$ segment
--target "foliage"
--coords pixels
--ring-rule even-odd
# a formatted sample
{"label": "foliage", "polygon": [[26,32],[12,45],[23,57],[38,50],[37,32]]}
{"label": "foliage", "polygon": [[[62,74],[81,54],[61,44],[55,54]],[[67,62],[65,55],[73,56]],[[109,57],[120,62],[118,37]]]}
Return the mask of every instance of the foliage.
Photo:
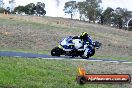
{"label": "foliage", "polygon": [[15,7],[14,12],[18,12],[18,14],[23,13],[21,12],[25,12],[25,7],[23,6],[17,6],[19,7]]}
{"label": "foliage", "polygon": [[78,2],[77,5],[79,10],[80,16],[80,21],[82,18],[83,13],[84,15],[85,10],[84,5],[85,7],[85,2]]}
{"label": "foliage", "polygon": [[128,11],[127,9],[118,7],[118,8],[115,9],[115,13],[121,18],[128,19],[126,18],[131,16],[131,15]]}
{"label": "foliage", "polygon": [[46,13],[45,9],[44,11],[45,5],[46,4],[39,2],[37,2],[36,7],[36,11],[38,15],[45,15]]}
{"label": "foliage", "polygon": [[7,7],[6,10],[8,12],[10,12],[10,7]]}
{"label": "foliage", "polygon": [[71,19],[73,19],[73,14],[77,8],[76,1],[69,1],[65,3],[64,10],[62,10],[66,13],[71,15]]}
{"label": "foliage", "polygon": [[4,8],[3,7],[5,3],[4,4],[3,0],[0,0],[0,8]]}
{"label": "foliage", "polygon": [[4,8],[0,7],[0,13],[2,13],[6,10]]}
{"label": "foliage", "polygon": [[8,13],[6,12],[10,13],[10,8],[9,7],[5,8],[7,9],[0,7],[0,13],[5,13],[3,12]]}
{"label": "foliage", "polygon": [[35,10],[34,12],[35,8],[35,4],[33,3],[31,3],[25,6],[25,13],[30,15],[35,14]]}
{"label": "foliage", "polygon": [[44,11],[45,7],[45,4],[40,2],[37,2],[36,6],[34,3],[30,3],[25,6],[21,6],[15,7],[14,12],[14,13],[18,12],[18,14],[23,13],[31,15],[36,14],[40,16],[41,15],[45,15],[46,13],[45,9]]}
{"label": "foliage", "polygon": [[104,23],[108,24],[112,24],[111,23],[115,25],[113,26],[116,26],[120,28],[122,28],[123,24],[123,22],[127,21],[131,16],[131,12],[130,14],[127,9],[123,8],[117,7],[115,10],[110,7],[108,7],[102,14],[104,18]]}
{"label": "foliage", "polygon": [[115,10],[110,7],[107,7],[106,11],[105,9],[104,12],[102,14],[104,18],[104,20],[107,24],[108,23],[111,21],[111,18],[113,14],[112,12]]}
{"label": "foliage", "polygon": [[85,0],[87,1],[79,2],[78,1],[78,6],[80,13],[85,15],[87,19],[88,17],[90,23],[90,21],[96,22],[95,21],[100,14],[102,10],[101,11],[100,5],[101,1],[99,0]]}

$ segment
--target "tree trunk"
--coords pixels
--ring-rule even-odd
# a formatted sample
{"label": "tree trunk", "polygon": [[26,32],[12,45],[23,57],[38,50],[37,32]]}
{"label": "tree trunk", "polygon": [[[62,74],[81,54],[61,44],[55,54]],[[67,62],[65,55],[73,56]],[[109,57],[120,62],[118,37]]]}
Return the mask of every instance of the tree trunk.
{"label": "tree trunk", "polygon": [[80,22],[82,19],[82,14],[80,14]]}
{"label": "tree trunk", "polygon": [[73,14],[71,12],[71,21],[73,18]]}

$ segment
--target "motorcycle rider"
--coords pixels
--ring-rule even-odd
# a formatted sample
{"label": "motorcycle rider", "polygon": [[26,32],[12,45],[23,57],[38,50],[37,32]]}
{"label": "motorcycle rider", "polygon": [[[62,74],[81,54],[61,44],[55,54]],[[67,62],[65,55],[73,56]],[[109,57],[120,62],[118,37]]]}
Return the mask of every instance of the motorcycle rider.
{"label": "motorcycle rider", "polygon": [[[87,32],[82,32],[82,35],[81,33],[80,38],[83,42],[83,48],[87,50],[84,51],[84,56],[87,57],[89,57],[86,55],[90,54],[88,55],[92,55],[92,51],[91,53],[92,47],[91,46],[92,44],[92,40],[90,36],[89,36]],[[87,47],[89,48],[86,48]]]}
{"label": "motorcycle rider", "polygon": [[[75,36],[72,38],[73,40],[76,39],[81,39],[82,43],[81,41],[82,45],[81,49],[82,48],[85,48],[85,44],[87,47],[87,45],[91,45],[92,44],[92,40],[90,36],[89,36],[87,32],[81,32],[83,33],[79,36]],[[75,47],[73,50],[77,50]]]}
{"label": "motorcycle rider", "polygon": [[[78,51],[78,49],[85,49],[87,46],[87,45],[91,45],[92,44],[92,40],[90,36],[89,36],[87,32],[81,32],[83,33],[79,36],[74,36],[72,39],[73,43],[74,41],[73,50],[71,51],[73,51],[72,56],[73,58],[76,54],[76,51]],[[75,39],[76,40],[77,39],[82,40],[78,43],[79,42],[74,42]],[[87,51],[85,52],[86,54],[87,56]],[[91,49],[91,47],[88,48]],[[77,47],[78,45],[78,48]]]}
{"label": "motorcycle rider", "polygon": [[83,41],[84,45],[87,44],[91,45],[92,44],[92,40],[90,36],[89,36],[87,32],[82,32],[81,36],[80,34],[80,39]]}

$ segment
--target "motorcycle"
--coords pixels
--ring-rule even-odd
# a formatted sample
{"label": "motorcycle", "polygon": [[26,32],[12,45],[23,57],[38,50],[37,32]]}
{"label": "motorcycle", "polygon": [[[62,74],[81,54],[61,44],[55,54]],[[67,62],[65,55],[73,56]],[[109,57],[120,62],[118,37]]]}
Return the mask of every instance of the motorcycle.
{"label": "motorcycle", "polygon": [[51,55],[54,56],[59,56],[63,55],[67,56],[76,57],[81,56],[79,57],[87,59],[95,54],[95,49],[99,49],[102,44],[97,41],[92,41],[92,44],[88,44],[88,43],[84,45],[84,42],[78,37],[74,37],[70,36],[68,37],[61,40],[63,41],[60,41],[59,45],[51,50]]}

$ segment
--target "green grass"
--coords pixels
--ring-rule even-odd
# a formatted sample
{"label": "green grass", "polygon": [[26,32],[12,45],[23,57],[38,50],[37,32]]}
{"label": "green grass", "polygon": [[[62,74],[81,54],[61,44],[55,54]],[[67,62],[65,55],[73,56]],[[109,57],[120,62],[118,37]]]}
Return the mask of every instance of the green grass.
{"label": "green grass", "polygon": [[17,26],[21,25],[22,26],[28,26],[32,28],[33,29],[43,29],[41,28],[45,29],[49,28],[49,30],[51,26],[52,28],[52,25],[50,24],[44,24],[30,21],[21,20],[7,19],[0,19],[0,24],[3,25]]}
{"label": "green grass", "polygon": [[[50,60],[34,59],[18,58],[4,57],[0,57],[0,85],[1,87],[10,88],[117,88],[117,85],[111,84],[90,84],[82,85],[82,86],[76,83],[77,69],[78,65],[82,64],[87,64],[88,62],[79,61],[63,60]],[[90,63],[93,64],[93,63],[94,62]]]}
{"label": "green grass", "polygon": [[8,49],[10,48],[0,48],[0,51],[5,51],[18,52],[31,53],[41,54],[45,54],[50,55],[50,51],[45,51],[47,50],[41,51],[34,51],[21,49],[12,48]]}

